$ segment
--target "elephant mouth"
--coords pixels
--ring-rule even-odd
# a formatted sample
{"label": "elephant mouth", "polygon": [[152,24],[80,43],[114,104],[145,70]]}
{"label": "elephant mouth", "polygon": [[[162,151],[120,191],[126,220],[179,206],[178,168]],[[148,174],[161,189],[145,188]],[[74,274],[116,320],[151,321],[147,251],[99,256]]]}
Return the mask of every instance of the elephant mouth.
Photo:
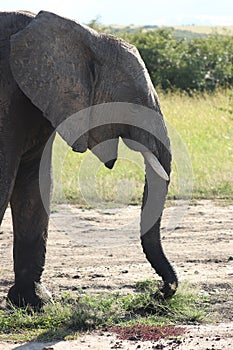
{"label": "elephant mouth", "polygon": [[86,133],[81,136],[73,143],[71,147],[74,152],[83,153],[87,151],[88,147],[88,134]]}
{"label": "elephant mouth", "polygon": [[[105,137],[100,138],[96,136],[100,134],[99,128],[95,128],[97,129],[83,135],[76,140],[72,146],[73,151],[83,153],[89,148],[105,166],[109,169],[113,169],[113,168],[118,157],[118,150],[119,136],[111,137],[113,138]],[[163,166],[161,164],[156,156],[151,151],[146,149],[146,147],[142,146],[138,150],[142,155],[145,161],[151,166],[152,170],[164,180],[169,182],[169,177]],[[135,148],[131,146],[131,142],[129,142],[123,139],[124,143],[131,149],[135,150]],[[102,129],[101,135],[107,135],[107,133]]]}
{"label": "elephant mouth", "polygon": [[110,160],[104,163],[107,168],[111,170],[111,168],[112,170],[114,166],[117,159],[117,158]]}

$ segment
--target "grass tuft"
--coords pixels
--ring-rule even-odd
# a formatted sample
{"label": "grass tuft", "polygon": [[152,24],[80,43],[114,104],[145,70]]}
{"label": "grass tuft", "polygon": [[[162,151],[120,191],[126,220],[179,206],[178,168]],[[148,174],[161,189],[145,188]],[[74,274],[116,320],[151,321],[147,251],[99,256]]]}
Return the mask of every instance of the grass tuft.
{"label": "grass tuft", "polygon": [[0,339],[4,340],[29,341],[27,340],[48,341],[75,338],[78,333],[101,328],[107,328],[115,326],[127,326],[141,324],[157,326],[187,324],[192,324],[204,321],[207,317],[206,308],[209,302],[207,298],[200,295],[196,292],[184,286],[174,297],[168,300],[163,299],[158,292],[158,285],[156,281],[146,280],[135,284],[135,292],[131,294],[123,295],[119,293],[110,293],[102,295],[97,295],[81,294],[73,295],[66,293],[52,305],[46,305],[42,312],[34,312],[28,309],[24,310],[13,307],[13,306],[5,310],[0,310]]}

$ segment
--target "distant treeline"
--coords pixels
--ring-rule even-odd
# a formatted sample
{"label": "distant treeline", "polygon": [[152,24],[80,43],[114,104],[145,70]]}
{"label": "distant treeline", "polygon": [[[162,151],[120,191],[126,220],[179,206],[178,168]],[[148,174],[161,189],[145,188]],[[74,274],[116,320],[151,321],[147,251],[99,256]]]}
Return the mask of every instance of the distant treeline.
{"label": "distant treeline", "polygon": [[135,45],[141,54],[147,67],[155,87],[165,90],[173,90],[180,89],[191,93],[195,91],[213,91],[220,86],[225,88],[233,86],[233,36],[227,35],[217,34],[206,35],[201,37],[183,38],[177,37],[174,30],[165,27],[154,30],[132,32],[126,31],[119,31],[116,35]]}

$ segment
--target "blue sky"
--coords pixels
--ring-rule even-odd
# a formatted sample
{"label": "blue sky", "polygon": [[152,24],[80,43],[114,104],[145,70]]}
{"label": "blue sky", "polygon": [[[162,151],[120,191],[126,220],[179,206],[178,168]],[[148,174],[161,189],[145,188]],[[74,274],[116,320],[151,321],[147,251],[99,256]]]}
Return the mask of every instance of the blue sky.
{"label": "blue sky", "polygon": [[180,25],[185,24],[208,25],[233,25],[233,0],[166,0],[74,0],[69,0],[65,1],[61,0],[41,0],[37,1],[27,0],[0,0],[0,7],[1,11],[9,11],[23,9],[36,13],[43,9],[56,13],[65,17],[72,18],[84,23],[88,23],[93,19],[100,17],[100,22],[104,24],[120,24],[127,25],[131,24],[142,25]]}

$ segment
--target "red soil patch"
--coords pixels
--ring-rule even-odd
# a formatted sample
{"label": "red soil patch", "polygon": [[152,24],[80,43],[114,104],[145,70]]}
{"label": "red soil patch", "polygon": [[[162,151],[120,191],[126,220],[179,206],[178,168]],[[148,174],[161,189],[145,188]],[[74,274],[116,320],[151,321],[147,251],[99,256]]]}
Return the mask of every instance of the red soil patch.
{"label": "red soil patch", "polygon": [[168,326],[160,326],[140,325],[133,325],[135,326],[118,327],[118,326],[110,328],[109,331],[117,333],[117,337],[124,340],[132,340],[137,341],[135,340],[148,341],[156,341],[162,338],[172,338],[177,337],[183,334],[185,330],[186,329],[182,327]]}

